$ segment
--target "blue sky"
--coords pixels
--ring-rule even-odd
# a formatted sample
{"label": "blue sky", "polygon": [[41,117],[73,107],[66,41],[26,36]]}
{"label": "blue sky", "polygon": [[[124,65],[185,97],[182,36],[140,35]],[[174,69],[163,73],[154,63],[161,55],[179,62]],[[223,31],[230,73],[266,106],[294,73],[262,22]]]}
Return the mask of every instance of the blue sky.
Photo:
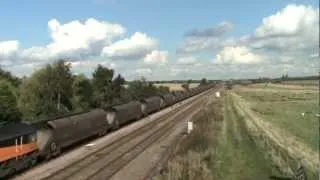
{"label": "blue sky", "polygon": [[[221,42],[230,38],[237,42],[231,46],[234,47],[240,46],[238,43],[239,38],[246,36],[253,36],[257,28],[264,25],[263,19],[271,16],[284,9],[291,4],[304,7],[311,6],[314,11],[318,11],[318,2],[309,0],[299,1],[280,0],[258,1],[254,0],[236,1],[227,0],[221,1],[205,0],[189,1],[177,0],[173,1],[165,0],[158,1],[152,0],[137,0],[133,1],[123,0],[72,0],[64,1],[60,0],[48,1],[32,0],[34,1],[11,0],[11,1],[0,1],[0,20],[1,24],[0,33],[0,43],[13,40],[19,42],[19,51],[33,47],[44,47],[52,42],[48,28],[48,22],[54,18],[62,25],[75,21],[84,22],[90,18],[93,18],[98,21],[118,24],[125,28],[126,32],[116,39],[114,42],[123,38],[129,38],[136,32],[140,32],[145,34],[149,37],[157,39],[158,43],[155,49],[161,51],[166,51],[168,55],[168,62],[165,68],[169,69],[179,65],[171,63],[178,61],[178,57],[197,58],[196,63],[203,62],[207,63],[216,68],[222,64],[216,65],[211,65],[212,59],[217,59],[217,54],[225,48],[224,44],[219,48],[195,51],[191,53],[183,54],[177,54],[177,48],[182,47],[189,37],[186,37],[186,33],[196,29],[200,31],[216,27],[220,22],[229,22],[234,27],[220,36],[215,42]],[[164,69],[164,66],[157,67],[149,65],[143,65],[142,61],[143,57],[134,62],[131,59],[129,63],[123,59],[115,60],[108,55],[108,63],[116,66],[125,71],[124,65],[130,64],[130,68],[135,67],[136,69],[143,68],[153,72],[150,78],[161,79],[161,68]],[[13,71],[20,75],[23,70],[19,69],[16,65],[20,67],[25,60],[22,58],[19,62],[9,63],[8,69]],[[251,42],[241,46],[252,53],[254,53],[252,48],[253,44]],[[162,77],[168,79],[183,77],[178,75],[173,75],[173,77]],[[6,55],[3,61],[7,62],[12,60]],[[303,75],[306,71],[300,72],[293,70],[299,75]],[[262,54],[269,57],[267,50]],[[274,29],[281,29],[282,28],[271,25]],[[82,73],[89,73],[90,69],[85,72],[82,68]],[[90,58],[80,59],[81,60],[90,61]],[[268,76],[273,73],[267,72],[264,74]],[[295,12],[289,10],[286,15]],[[244,73],[243,77],[252,75]],[[233,75],[242,77],[241,73]],[[185,67],[180,67],[180,69],[188,69]],[[226,66],[232,66],[228,62]],[[153,74],[159,71],[158,75]],[[215,75],[207,74],[210,77]],[[279,55],[283,55],[282,50]],[[1,63],[1,53],[0,55],[0,65]],[[220,77],[225,77],[222,73]],[[318,44],[315,41],[313,45]],[[21,58],[16,55],[15,58]],[[191,39],[195,40],[196,36]],[[319,21],[318,17],[315,21]],[[266,36],[269,34],[265,32]],[[286,54],[284,56],[291,56]],[[166,71],[163,70],[164,75]]]}

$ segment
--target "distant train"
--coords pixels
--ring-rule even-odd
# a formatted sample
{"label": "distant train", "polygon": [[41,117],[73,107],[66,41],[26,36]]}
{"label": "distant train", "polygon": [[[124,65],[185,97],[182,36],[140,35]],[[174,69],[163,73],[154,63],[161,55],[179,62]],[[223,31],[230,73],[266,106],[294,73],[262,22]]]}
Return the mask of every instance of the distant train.
{"label": "distant train", "polygon": [[95,109],[88,112],[67,115],[46,120],[36,124],[16,123],[0,128],[0,179],[14,173],[30,167],[36,164],[40,158],[48,160],[60,154],[63,149],[79,142],[87,138],[95,136],[102,136],[111,130],[115,130],[128,123],[134,120],[138,120],[143,117],[179,102],[185,99],[198,94],[213,87],[213,85],[206,85],[193,88],[188,91],[182,91],[151,97],[144,99],[129,102],[129,103],[114,106],[106,110],[100,109]]}

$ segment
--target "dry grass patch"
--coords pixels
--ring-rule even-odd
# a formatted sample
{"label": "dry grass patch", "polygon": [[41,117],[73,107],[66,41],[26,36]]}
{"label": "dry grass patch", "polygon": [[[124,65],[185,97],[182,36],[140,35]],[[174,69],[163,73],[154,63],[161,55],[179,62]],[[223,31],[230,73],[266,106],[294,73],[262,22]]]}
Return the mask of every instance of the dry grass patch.
{"label": "dry grass patch", "polygon": [[[185,89],[183,88],[181,83],[162,83],[158,84],[153,84],[158,87],[161,86],[169,87],[170,91],[184,91]],[[198,86],[200,84],[198,83],[190,83],[189,86],[189,88],[193,88]]]}
{"label": "dry grass patch", "polygon": [[182,84],[178,83],[162,83],[164,84],[160,83],[162,84],[153,84],[158,87],[160,86],[164,86],[169,88],[171,92],[172,91],[175,91],[184,90],[184,87],[183,89]]}

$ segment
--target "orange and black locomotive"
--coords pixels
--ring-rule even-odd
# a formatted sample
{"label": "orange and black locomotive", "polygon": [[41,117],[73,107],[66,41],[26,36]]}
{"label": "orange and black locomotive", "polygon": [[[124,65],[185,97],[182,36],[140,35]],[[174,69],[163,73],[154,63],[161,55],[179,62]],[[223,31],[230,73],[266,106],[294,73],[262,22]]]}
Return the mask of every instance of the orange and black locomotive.
{"label": "orange and black locomotive", "polygon": [[4,127],[0,128],[0,177],[4,177],[9,174],[26,168],[36,163],[37,154],[38,150],[37,145],[37,132],[35,128],[26,124],[18,123],[16,124],[11,124]]}

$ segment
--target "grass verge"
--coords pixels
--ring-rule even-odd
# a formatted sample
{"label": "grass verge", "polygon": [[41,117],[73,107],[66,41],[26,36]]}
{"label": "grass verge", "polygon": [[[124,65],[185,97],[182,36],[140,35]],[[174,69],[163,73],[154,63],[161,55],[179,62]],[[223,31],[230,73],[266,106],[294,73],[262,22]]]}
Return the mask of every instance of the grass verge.
{"label": "grass verge", "polygon": [[167,169],[164,173],[156,177],[156,179],[173,179],[171,180],[190,179],[204,180],[217,179],[221,180],[240,179],[248,180],[255,179],[267,179],[272,173],[272,169],[264,155],[258,148],[255,143],[251,138],[247,131],[243,120],[237,115],[231,102],[231,98],[223,93],[222,98],[216,100],[195,117],[195,129],[180,146],[180,149],[174,158],[169,161]]}
{"label": "grass verge", "polygon": [[174,158],[169,161],[167,169],[164,173],[156,177],[155,179],[166,179],[174,180],[187,179],[208,180],[213,179],[214,157],[214,145],[216,134],[220,130],[220,125],[216,126],[216,124],[221,124],[222,118],[221,108],[222,108],[221,104],[219,100],[217,100],[210,104],[205,108],[195,115],[194,120],[194,129],[190,135],[186,139],[180,143],[178,152],[176,153]]}

